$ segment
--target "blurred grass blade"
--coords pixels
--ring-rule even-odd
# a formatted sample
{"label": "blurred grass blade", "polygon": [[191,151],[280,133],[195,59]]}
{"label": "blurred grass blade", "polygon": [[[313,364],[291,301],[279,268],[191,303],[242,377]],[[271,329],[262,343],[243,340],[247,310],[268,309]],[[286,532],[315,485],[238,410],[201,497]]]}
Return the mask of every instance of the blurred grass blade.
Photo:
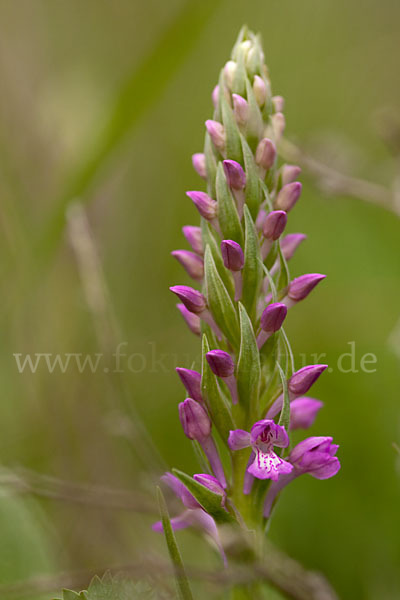
{"label": "blurred grass blade", "polygon": [[182,559],[171,524],[169,515],[165,500],[161,490],[158,486],[157,489],[157,496],[163,527],[165,537],[170,557],[173,565],[180,600],[193,600],[193,598],[189,583],[184,568]]}
{"label": "blurred grass blade", "polygon": [[60,197],[39,241],[36,249],[39,259],[43,261],[52,255],[63,232],[66,206],[73,198],[80,197],[88,203],[89,198],[86,193],[101,169],[127,134],[132,131],[160,96],[173,75],[184,61],[195,44],[221,0],[205,0],[196,3],[188,0],[173,22],[168,27],[150,52],[135,70],[117,93],[109,112],[109,117],[98,136],[90,146],[86,156],[81,161],[65,186],[63,193]]}

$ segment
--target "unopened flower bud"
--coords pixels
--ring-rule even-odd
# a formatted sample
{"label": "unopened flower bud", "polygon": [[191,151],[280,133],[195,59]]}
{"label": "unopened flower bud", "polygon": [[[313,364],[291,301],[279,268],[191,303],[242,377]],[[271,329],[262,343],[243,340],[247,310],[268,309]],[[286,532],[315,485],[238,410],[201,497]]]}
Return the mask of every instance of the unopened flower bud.
{"label": "unopened flower bud", "polygon": [[224,71],[224,75],[225,81],[228,87],[232,88],[233,81],[236,73],[237,67],[237,63],[231,60],[230,60],[225,64]]}
{"label": "unopened flower bud", "polygon": [[170,289],[173,293],[177,295],[186,308],[193,313],[198,314],[202,313],[206,308],[206,300],[202,293],[188,286],[180,285],[170,287]]}
{"label": "unopened flower bud", "polygon": [[287,295],[288,298],[294,302],[298,302],[306,298],[308,295],[320,281],[322,281],[326,276],[322,274],[315,273],[303,275],[291,281]]}
{"label": "unopened flower bud", "polygon": [[295,397],[302,396],[308,392],[308,391],[327,367],[327,364],[319,364],[315,365],[310,365],[302,368],[294,373],[291,377],[288,383],[288,389],[290,394]]}
{"label": "unopened flower bud", "polygon": [[212,95],[212,101],[215,108],[217,108],[219,100],[219,85],[216,85],[213,90]]}
{"label": "unopened flower bud", "polygon": [[299,182],[293,182],[283,186],[279,192],[276,199],[275,204],[275,208],[288,212],[292,209],[298,200],[301,194],[302,188],[302,184]]}
{"label": "unopened flower bud", "polygon": [[305,439],[295,446],[291,451],[289,457],[289,461],[293,464],[296,475],[307,473],[320,480],[329,478],[337,474],[340,468],[340,463],[338,459],[335,455],[339,446],[333,443],[332,437],[319,436]]}
{"label": "unopened flower bud", "polygon": [[278,112],[271,116],[272,127],[274,134],[274,138],[278,143],[281,138],[284,132],[286,123],[284,115],[282,112]]}
{"label": "unopened flower bud", "polygon": [[197,226],[193,226],[187,225],[188,226],[183,226],[182,231],[186,239],[195,253],[201,255],[204,253],[201,228]]}
{"label": "unopened flower bud", "polygon": [[287,313],[287,308],[285,304],[281,303],[274,303],[267,306],[264,310],[261,316],[260,325],[262,330],[269,333],[274,333],[280,329],[286,317]]}
{"label": "unopened flower bud", "polygon": [[232,240],[223,240],[221,243],[221,251],[224,264],[226,268],[232,271],[239,271],[243,268],[244,264],[244,254],[240,244]]}
{"label": "unopened flower bud", "polygon": [[304,396],[294,399],[290,404],[290,430],[301,429],[307,429],[312,426],[319,411],[322,407],[323,403],[316,399]]}
{"label": "unopened flower bud", "polygon": [[200,336],[201,332],[201,324],[200,317],[196,314],[190,311],[186,308],[184,304],[179,303],[177,306],[190,330],[196,335]]}
{"label": "unopened flower bud", "polygon": [[191,398],[187,398],[185,401],[179,404],[179,416],[185,434],[189,439],[201,442],[210,436],[211,432],[211,422],[203,406]]}
{"label": "unopened flower bud", "polygon": [[214,374],[219,377],[224,378],[228,377],[234,373],[235,366],[230,354],[224,351],[220,350],[211,350],[206,354],[206,358],[209,365]]}
{"label": "unopened flower bud", "polygon": [[260,107],[264,106],[267,98],[267,88],[265,83],[263,79],[259,75],[255,75],[253,85],[253,90],[257,103]]}
{"label": "unopened flower bud", "polygon": [[178,261],[184,268],[190,277],[197,280],[202,280],[204,275],[204,264],[203,259],[193,252],[185,250],[176,250],[171,252],[171,255],[178,260]]}
{"label": "unopened flower bud", "polygon": [[211,221],[216,217],[217,213],[217,202],[204,192],[200,191],[189,191],[185,193],[192,200],[201,216],[207,220]]}
{"label": "unopened flower bud", "polygon": [[193,477],[194,480],[203,485],[213,492],[221,496],[221,505],[224,506],[226,498],[226,492],[217,478],[211,475],[207,474],[194,474]]}
{"label": "unopened flower bud", "polygon": [[276,155],[276,149],[275,145],[271,139],[267,138],[263,138],[259,143],[256,150],[255,159],[256,163],[265,170],[269,170],[273,165],[275,161]]}
{"label": "unopened flower bud", "polygon": [[289,183],[291,183],[297,180],[301,172],[301,168],[299,166],[293,165],[284,165],[281,170],[282,184],[283,186]]}
{"label": "unopened flower bud", "polygon": [[223,126],[220,122],[213,120],[207,120],[205,124],[209,135],[213,143],[218,150],[222,152],[225,147],[225,130]]}
{"label": "unopened flower bud", "polygon": [[206,161],[204,153],[196,153],[192,155],[192,163],[195,170],[203,179],[207,179]]}
{"label": "unopened flower bud", "polygon": [[272,102],[276,113],[277,112],[282,112],[284,108],[285,101],[283,97],[279,95],[272,97]]}
{"label": "unopened flower bud", "polygon": [[241,96],[237,94],[232,94],[233,104],[233,109],[237,123],[243,126],[248,122],[249,116],[250,111],[248,102]]}
{"label": "unopened flower bud", "polygon": [[223,166],[227,182],[230,188],[237,190],[241,190],[245,187],[246,183],[246,175],[241,165],[237,162],[233,160],[223,160]]}
{"label": "unopened flower bud", "polygon": [[281,235],[286,227],[287,221],[287,215],[285,211],[280,210],[276,211],[273,211],[268,214],[263,223],[263,236],[269,240],[276,241]]}
{"label": "unopened flower bud", "polygon": [[201,385],[201,375],[196,371],[184,368],[179,368],[179,366],[176,370],[189,396],[198,402],[202,402]]}
{"label": "unopened flower bud", "polygon": [[290,260],[299,245],[305,240],[307,236],[303,234],[299,233],[295,233],[293,234],[289,234],[284,237],[281,241],[281,249],[284,257],[286,261]]}

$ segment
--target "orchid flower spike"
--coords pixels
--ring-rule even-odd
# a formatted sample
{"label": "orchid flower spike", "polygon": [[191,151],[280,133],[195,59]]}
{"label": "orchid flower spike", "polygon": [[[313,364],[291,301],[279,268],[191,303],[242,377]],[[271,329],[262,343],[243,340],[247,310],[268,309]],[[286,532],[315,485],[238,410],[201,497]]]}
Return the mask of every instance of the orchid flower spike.
{"label": "orchid flower spike", "polygon": [[228,440],[229,447],[234,451],[243,449],[250,446],[256,455],[254,461],[247,469],[250,474],[259,479],[271,479],[276,482],[279,479],[280,475],[290,473],[293,469],[292,465],[278,456],[273,450],[274,446],[285,448],[289,446],[289,439],[284,427],[276,424],[271,420],[265,420],[257,421],[253,426],[250,433],[240,429],[231,431]]}
{"label": "orchid flower spike", "polygon": [[244,266],[244,254],[240,244],[232,240],[223,240],[221,243],[221,253],[225,268],[229,269],[232,273],[235,286],[235,300],[237,301],[241,299],[243,281],[241,272]]}

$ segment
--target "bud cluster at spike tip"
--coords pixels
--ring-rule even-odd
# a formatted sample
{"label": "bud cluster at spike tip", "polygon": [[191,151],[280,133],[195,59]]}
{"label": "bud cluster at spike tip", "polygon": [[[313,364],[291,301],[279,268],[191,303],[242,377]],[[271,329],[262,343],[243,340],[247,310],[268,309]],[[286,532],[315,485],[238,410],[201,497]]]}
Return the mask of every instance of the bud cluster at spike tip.
{"label": "bud cluster at spike tip", "polygon": [[[252,529],[258,525],[261,532],[282,489],[297,477],[307,473],[319,479],[331,478],[341,468],[336,453],[338,447],[329,436],[308,437],[293,447],[292,431],[309,429],[314,426],[323,401],[306,395],[328,366],[323,364],[309,365],[299,369],[292,362],[290,344],[283,327],[289,319],[296,318],[295,304],[306,299],[325,275],[313,272],[291,279],[287,262],[292,261],[298,248],[307,237],[304,233],[291,233],[290,212],[299,201],[302,191],[300,166],[283,163],[279,155],[280,141],[285,132],[284,98],[273,94],[259,36],[243,28],[229,58],[222,67],[218,82],[212,92],[209,117],[203,126],[205,141],[203,149],[193,148],[193,191],[186,192],[197,210],[193,210],[194,224],[182,226],[185,247],[172,251],[172,255],[194,281],[193,286],[173,285],[169,288],[179,299],[178,307],[190,331],[201,337],[202,351],[198,361],[175,367],[187,399],[178,398],[180,423],[186,436],[196,442],[210,473],[194,474],[194,482],[215,493],[220,511],[229,511],[230,517]],[[168,474],[163,479],[181,499],[189,514],[171,519],[172,528],[192,525],[199,526],[216,542],[225,563],[227,558],[218,533],[218,524],[196,496],[195,487],[189,492],[175,476]],[[259,514],[239,515],[241,495],[255,494],[248,506],[261,507]],[[269,486],[253,485],[255,479],[270,480]]]}

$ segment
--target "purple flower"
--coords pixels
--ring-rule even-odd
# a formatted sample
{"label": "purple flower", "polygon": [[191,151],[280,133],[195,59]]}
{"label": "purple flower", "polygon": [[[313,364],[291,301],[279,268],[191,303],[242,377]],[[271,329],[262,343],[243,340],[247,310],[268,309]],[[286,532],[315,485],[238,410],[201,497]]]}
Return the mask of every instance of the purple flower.
{"label": "purple flower", "polygon": [[[316,399],[304,396],[293,399],[290,403],[290,430],[301,429],[307,429],[312,426],[319,411],[322,407],[323,403]],[[283,398],[281,395],[272,405],[267,412],[266,418],[271,419],[275,418],[282,408]]]}
{"label": "purple flower", "polygon": [[234,375],[235,365],[233,360],[227,352],[218,349],[209,351],[206,355],[206,359],[213,373],[224,380],[230,392],[233,404],[237,404],[238,400],[237,385],[236,379]]}
{"label": "purple flower", "polygon": [[293,234],[289,234],[284,237],[281,241],[281,249],[284,257],[287,261],[291,259],[298,246],[305,240],[307,236],[303,234],[299,233],[295,233]]}
{"label": "purple flower", "polygon": [[204,296],[198,291],[188,286],[179,285],[170,287],[170,289],[173,293],[177,295],[186,308],[191,312],[197,314],[201,314],[206,308],[206,300]]}
{"label": "purple flower", "polygon": [[221,243],[221,251],[224,264],[226,268],[232,271],[239,271],[243,268],[244,264],[244,254],[240,244],[232,240],[223,240]]}
{"label": "purple flower", "polygon": [[217,212],[217,202],[204,192],[200,191],[189,191],[185,194],[192,200],[201,216],[207,220],[211,221],[216,218]]}
{"label": "purple flower", "polygon": [[[198,528],[211,537],[217,547],[226,566],[227,562],[216,524],[213,518],[205,511],[186,487],[177,477],[168,472],[161,477],[162,481],[168,485],[182,502],[186,509],[182,514],[171,519],[171,525],[174,531],[181,530],[190,527],[194,527]],[[216,478],[207,474],[195,474],[193,478],[213,492],[221,496],[221,506],[225,507],[226,495],[225,491]],[[157,532],[163,532],[163,522],[159,521],[153,524],[152,529]]]}
{"label": "purple flower", "polygon": [[235,117],[238,124],[242,126],[246,124],[249,118],[249,113],[250,111],[248,103],[243,97],[237,94],[232,94],[233,104]]}
{"label": "purple flower", "polygon": [[225,145],[225,131],[223,126],[220,122],[213,120],[207,120],[205,124],[209,135],[215,147],[220,151],[224,151]]}
{"label": "purple flower", "polygon": [[282,184],[284,186],[289,183],[296,181],[299,176],[301,172],[301,168],[297,166],[293,165],[284,165],[281,170]]}
{"label": "purple flower", "polygon": [[176,250],[171,252],[171,255],[178,260],[178,261],[184,268],[190,277],[196,280],[202,280],[204,275],[204,264],[203,259],[196,254],[190,251],[186,250]]}
{"label": "purple flower", "polygon": [[275,203],[276,208],[288,212],[292,209],[298,200],[301,194],[302,188],[302,184],[299,182],[292,182],[284,185],[278,194]]}
{"label": "purple flower", "polygon": [[283,97],[279,95],[272,97],[272,101],[274,108],[276,112],[282,112],[284,108],[285,101]]}
{"label": "purple flower", "polygon": [[179,417],[185,434],[189,439],[198,441],[200,443],[210,436],[211,432],[211,422],[207,413],[200,403],[197,402],[191,398],[187,398],[185,401],[179,404]]}
{"label": "purple flower", "polygon": [[316,286],[316,285],[327,276],[322,274],[316,273],[311,274],[303,275],[291,281],[287,294],[284,300],[288,307],[288,308],[292,306],[298,302],[306,298],[309,294]]}
{"label": "purple flower", "polygon": [[189,396],[198,402],[202,402],[201,385],[201,375],[196,371],[184,368],[177,367],[176,370]]}
{"label": "purple flower", "polygon": [[179,404],[179,416],[185,434],[189,439],[197,441],[199,443],[208,459],[211,467],[215,475],[224,489],[227,486],[223,467],[218,452],[211,434],[211,421],[205,409],[202,405],[191,398],[187,398],[185,401]]}
{"label": "purple flower", "polygon": [[223,160],[223,166],[227,182],[230,188],[237,190],[242,190],[246,185],[246,175],[241,165],[237,162],[233,160]]}
{"label": "purple flower", "polygon": [[207,177],[206,162],[204,153],[196,153],[192,155],[192,163],[195,170],[203,179],[206,179]]}
{"label": "purple flower", "polygon": [[264,517],[270,517],[276,497],[285,486],[299,476],[303,474],[308,473],[318,479],[325,479],[335,476],[340,469],[340,463],[338,459],[335,455],[339,446],[332,443],[332,437],[310,437],[301,442],[290,452],[288,460],[293,466],[293,470],[290,474],[284,475],[278,481],[271,484],[266,497],[264,507]]}
{"label": "purple flower", "polygon": [[214,105],[215,108],[217,108],[219,100],[219,85],[216,85],[213,90],[212,95],[212,101]]}
{"label": "purple flower", "polygon": [[267,98],[267,88],[265,83],[263,79],[259,76],[255,74],[253,85],[253,90],[257,103],[260,107],[264,106]]}
{"label": "purple flower", "polygon": [[177,306],[189,328],[195,335],[201,335],[201,324],[199,316],[190,311],[186,308],[184,304],[178,303]]}
{"label": "purple flower", "polygon": [[263,222],[263,236],[269,240],[276,241],[281,235],[286,227],[287,221],[287,216],[286,211],[281,210],[270,212],[266,217]]}
{"label": "purple flower", "polygon": [[259,143],[257,147],[255,156],[255,160],[258,165],[265,170],[269,170],[273,165],[275,161],[276,155],[276,147],[272,140],[268,138],[263,138]]}
{"label": "purple flower", "polygon": [[182,228],[183,233],[186,239],[196,254],[203,255],[204,251],[202,239],[202,233],[200,227],[187,225]]}
{"label": "purple flower", "polygon": [[293,466],[285,460],[279,457],[273,450],[274,446],[285,448],[289,445],[289,439],[284,427],[279,425],[275,424],[273,420],[266,419],[256,422],[253,426],[250,433],[243,430],[235,430],[230,432],[228,443],[232,450],[238,450],[251,446],[255,454],[254,462],[246,469],[250,474],[260,479],[271,479],[276,482],[281,475],[290,473],[293,469]]}
{"label": "purple flower", "polygon": [[308,473],[318,479],[326,479],[336,475],[340,468],[340,463],[338,459],[335,455],[339,447],[338,445],[332,443],[332,437],[310,437],[297,444],[290,453],[289,458],[290,462],[292,463],[297,474]]}
{"label": "purple flower", "polygon": [[308,365],[293,373],[288,383],[288,389],[290,394],[293,398],[296,397],[301,396],[307,393],[311,387],[325,370],[328,365],[324,364],[318,364],[314,365]]}
{"label": "purple flower", "polygon": [[265,308],[261,316],[260,325],[261,330],[257,337],[257,342],[258,348],[261,348],[270,336],[281,328],[287,314],[287,308],[285,304],[281,303],[272,303]]}

